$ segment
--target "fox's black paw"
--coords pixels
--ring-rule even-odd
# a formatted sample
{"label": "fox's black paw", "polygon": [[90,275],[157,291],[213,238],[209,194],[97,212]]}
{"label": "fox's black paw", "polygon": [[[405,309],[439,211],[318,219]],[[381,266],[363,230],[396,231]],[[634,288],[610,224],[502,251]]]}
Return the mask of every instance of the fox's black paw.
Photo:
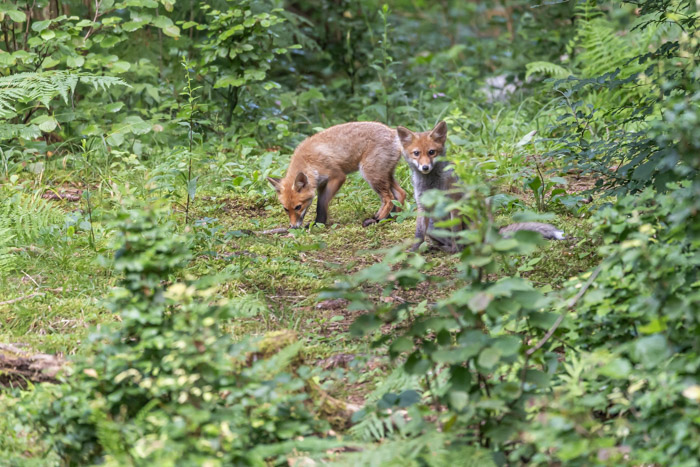
{"label": "fox's black paw", "polygon": [[423,241],[422,241],[415,243],[410,247],[408,251],[413,252],[417,252],[423,243]]}
{"label": "fox's black paw", "polygon": [[362,227],[367,227],[373,224],[377,224],[377,220],[373,218],[367,218],[369,219],[365,219],[362,224],[364,226]]}

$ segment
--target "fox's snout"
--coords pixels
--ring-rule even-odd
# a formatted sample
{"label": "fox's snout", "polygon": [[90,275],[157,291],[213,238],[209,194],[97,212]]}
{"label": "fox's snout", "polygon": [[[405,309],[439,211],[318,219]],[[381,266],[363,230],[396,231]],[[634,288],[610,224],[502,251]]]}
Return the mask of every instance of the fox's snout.
{"label": "fox's snout", "polygon": [[433,164],[431,163],[429,164],[425,164],[419,165],[419,169],[423,174],[427,174],[431,172],[433,167]]}
{"label": "fox's snout", "polygon": [[294,229],[302,227],[305,212],[300,215],[299,215],[295,213],[291,213],[290,218],[290,229]]}
{"label": "fox's snout", "polygon": [[303,223],[308,207],[302,209],[300,213],[294,210],[288,210],[289,217],[290,223],[290,228],[293,229],[301,228],[303,225]]}

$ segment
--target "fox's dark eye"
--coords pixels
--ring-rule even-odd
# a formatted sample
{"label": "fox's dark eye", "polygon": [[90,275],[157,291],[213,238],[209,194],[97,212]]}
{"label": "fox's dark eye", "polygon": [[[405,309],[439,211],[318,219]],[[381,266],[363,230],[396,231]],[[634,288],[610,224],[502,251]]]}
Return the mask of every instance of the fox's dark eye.
{"label": "fox's dark eye", "polygon": [[285,212],[289,212],[288,208],[284,207]]}
{"label": "fox's dark eye", "polygon": [[416,156],[416,157],[420,155],[420,151],[416,150],[414,152],[413,150],[413,155]]}
{"label": "fox's dark eye", "polygon": [[428,151],[428,155],[432,155],[431,156],[435,154],[436,151],[433,149],[432,149]]}
{"label": "fox's dark eye", "polygon": [[302,207],[300,203],[299,206],[298,204],[295,208],[296,211],[299,211],[301,208]]}

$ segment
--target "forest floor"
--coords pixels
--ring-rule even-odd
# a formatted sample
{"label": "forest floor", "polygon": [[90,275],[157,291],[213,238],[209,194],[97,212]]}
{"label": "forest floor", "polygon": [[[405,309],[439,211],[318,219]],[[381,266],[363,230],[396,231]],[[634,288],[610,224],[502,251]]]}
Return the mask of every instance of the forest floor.
{"label": "forest floor", "polygon": [[[217,296],[238,300],[250,310],[249,317],[235,320],[229,330],[236,336],[260,335],[275,330],[294,330],[304,343],[304,361],[328,372],[330,391],[336,396],[360,404],[364,395],[372,389],[375,375],[387,371],[388,359],[372,350],[366,340],[353,337],[349,331],[352,321],[363,312],[350,310],[344,300],[322,300],[318,292],[346,276],[382,260],[386,249],[412,242],[416,219],[388,222],[363,228],[362,220],[372,215],[379,200],[359,177],[353,175],[330,207],[331,225],[279,235],[249,234],[286,225],[286,216],[274,197],[207,194],[198,197],[194,205],[195,231],[195,258],[185,271],[188,276],[221,275],[225,277]],[[0,342],[22,345],[39,352],[55,353],[61,356],[81,352],[81,343],[89,336],[90,328],[119,319],[103,306],[111,290],[119,282],[105,259],[112,254],[106,242],[98,243],[97,251],[68,237],[48,247],[25,246],[19,249],[20,267],[2,282],[6,285],[0,291]],[[584,219],[562,211],[551,221],[575,239],[549,243],[522,260],[523,274],[539,286],[556,288],[569,278],[588,269],[596,261],[595,242],[586,234]],[[456,256],[432,251],[425,254],[432,267],[431,273],[446,278],[441,286],[425,283],[413,289],[382,298],[396,302],[419,302],[427,298],[433,302],[460,284],[454,278],[458,261]],[[85,207],[74,186],[46,191],[44,198],[66,213]],[[346,373],[343,368],[363,364],[366,371]],[[575,190],[585,190],[586,183],[571,183]],[[530,205],[525,193],[512,193]],[[314,211],[308,213],[307,219],[313,219]],[[356,373],[352,381],[345,377]]]}

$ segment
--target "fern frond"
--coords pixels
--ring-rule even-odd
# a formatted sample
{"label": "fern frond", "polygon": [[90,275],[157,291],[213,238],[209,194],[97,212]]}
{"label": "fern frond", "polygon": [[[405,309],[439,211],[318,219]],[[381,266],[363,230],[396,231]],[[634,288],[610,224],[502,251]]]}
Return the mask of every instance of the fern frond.
{"label": "fern frond", "polygon": [[571,45],[579,50],[576,61],[583,78],[594,78],[614,71],[618,68],[622,70],[621,77],[629,76],[643,69],[640,65],[628,62],[634,57],[647,51],[656,34],[657,28],[650,27],[642,31],[636,30],[620,35],[617,27],[603,12],[595,2],[590,0],[577,5],[577,33]]}
{"label": "fern frond", "polygon": [[0,226],[10,230],[11,236],[14,240],[13,244],[19,243],[26,244],[35,240],[52,226],[62,224],[65,217],[63,213],[41,197],[39,192],[31,196],[18,191],[14,193],[10,190],[0,188]]}
{"label": "fern frond", "polygon": [[79,82],[91,84],[96,88],[106,89],[112,86],[119,85],[129,85],[120,78],[73,73],[66,71],[50,71],[38,73],[19,73],[0,78],[0,118],[10,118],[16,114],[15,103],[39,102],[48,108],[51,100],[59,95],[67,103],[70,95],[74,92],[75,88]]}
{"label": "fern frond", "polygon": [[16,262],[16,256],[9,251],[9,246],[14,237],[10,228],[3,225],[3,221],[0,217],[0,277],[10,272],[14,269]]}
{"label": "fern frond", "polygon": [[234,312],[234,316],[239,317],[249,318],[263,315],[269,311],[266,303],[255,295],[245,295],[243,296],[230,299],[229,303]]}
{"label": "fern frond", "polygon": [[362,451],[349,454],[343,456],[330,465],[337,466],[394,466],[398,467],[417,466],[431,466],[440,467],[448,465],[473,466],[495,466],[489,451],[467,444],[461,444],[449,434],[434,432],[429,432],[412,439],[399,439],[386,442],[379,445],[369,445]]}
{"label": "fern frond", "polygon": [[542,61],[536,61],[526,64],[526,80],[536,74],[541,74],[549,77],[558,78],[565,78],[572,74],[567,68],[550,62]]}
{"label": "fern frond", "polygon": [[18,137],[27,140],[29,140],[41,137],[41,130],[36,124],[29,124],[25,125],[21,124],[10,124],[0,123],[0,140],[6,140]]}
{"label": "fern frond", "polygon": [[[392,436],[395,433],[394,426],[395,421],[388,417],[379,417],[375,412],[369,412],[360,421],[350,428],[349,432],[353,437],[364,441],[379,440]],[[406,390],[415,389],[420,386],[420,378],[405,372],[401,365],[392,371],[366,398],[366,406],[376,402],[388,393],[400,393]]]}
{"label": "fern frond", "polygon": [[106,455],[111,456],[117,459],[124,457],[126,450],[123,443],[119,425],[100,407],[94,403],[90,417],[95,426],[95,434]]}
{"label": "fern frond", "polygon": [[405,372],[403,366],[398,366],[383,380],[366,398],[366,403],[372,403],[377,401],[388,393],[398,393],[412,389],[416,389],[420,387],[420,378],[414,375],[411,375]]}

